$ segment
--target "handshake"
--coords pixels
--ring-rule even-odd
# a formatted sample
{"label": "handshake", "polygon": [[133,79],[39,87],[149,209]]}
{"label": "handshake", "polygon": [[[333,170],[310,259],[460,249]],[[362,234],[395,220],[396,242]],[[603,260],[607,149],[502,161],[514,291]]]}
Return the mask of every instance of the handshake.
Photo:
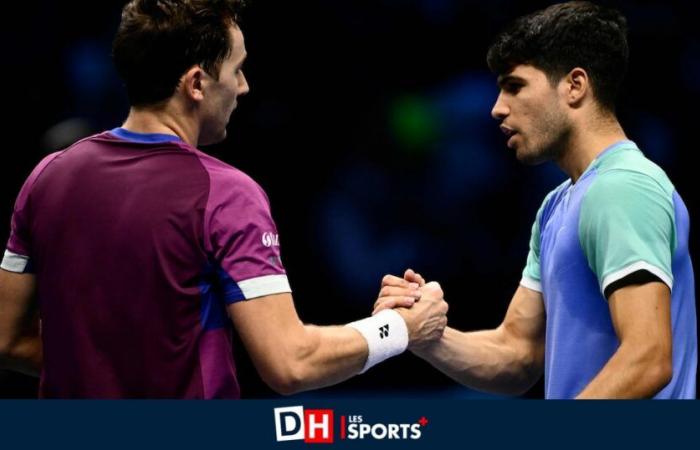
{"label": "handshake", "polygon": [[395,309],[405,321],[408,332],[408,348],[412,350],[418,350],[441,339],[447,323],[448,305],[443,298],[444,294],[440,286],[437,282],[426,283],[420,274],[408,269],[404,274],[403,278],[387,274],[382,281],[382,286],[372,314],[375,315],[384,309]]}

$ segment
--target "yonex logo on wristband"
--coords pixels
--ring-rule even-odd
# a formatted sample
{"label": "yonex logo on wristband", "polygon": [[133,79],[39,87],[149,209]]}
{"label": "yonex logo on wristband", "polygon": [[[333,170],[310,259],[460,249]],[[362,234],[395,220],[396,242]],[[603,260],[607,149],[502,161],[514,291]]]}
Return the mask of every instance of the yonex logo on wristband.
{"label": "yonex logo on wristband", "polygon": [[376,364],[398,354],[402,353],[407,347],[409,339],[406,323],[400,314],[396,311],[392,309],[384,309],[375,315],[361,320],[349,323],[347,326],[351,327],[358,331],[364,338],[367,342],[368,348],[368,352],[364,367],[360,373],[363,373]]}

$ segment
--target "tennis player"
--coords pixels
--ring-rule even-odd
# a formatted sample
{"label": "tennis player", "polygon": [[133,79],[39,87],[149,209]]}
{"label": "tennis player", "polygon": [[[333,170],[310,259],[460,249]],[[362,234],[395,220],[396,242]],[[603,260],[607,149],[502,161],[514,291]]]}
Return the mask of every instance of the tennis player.
{"label": "tennis player", "polygon": [[[426,347],[416,349],[415,353],[455,380],[476,389],[505,394],[522,394],[544,374],[546,398],[642,398],[687,399],[696,396],[697,338],[694,276],[688,248],[689,218],[685,204],[664,171],[646,157],[626,135],[615,114],[615,100],[628,64],[627,22],[619,12],[587,2],[570,2],[555,5],[521,18],[497,38],[488,53],[488,65],[498,77],[500,92],[492,111],[517,158],[528,165],[552,160],[570,177],[545,197],[534,221],[527,264],[501,326],[495,329],[465,333],[448,327],[442,339]],[[400,287],[423,279],[409,270],[404,277],[385,277],[383,285],[394,287],[394,295],[401,295]],[[397,300],[383,295],[376,305],[376,311],[393,306]],[[479,302],[464,290],[465,301]]]}
{"label": "tennis player", "polygon": [[421,298],[415,308],[391,311],[342,326],[303,325],[295,310],[291,290],[280,256],[280,240],[265,192],[248,175],[200,151],[197,147],[222,141],[226,136],[226,126],[238,100],[250,90],[242,67],[247,54],[239,20],[239,0],[133,0],[125,6],[113,47],[114,61],[127,89],[132,109],[122,126],[79,141],[65,150],[49,155],[34,169],[19,193],[12,218],[11,234],[0,269],[0,367],[41,375],[40,396],[68,398],[238,398],[240,393],[230,339],[234,324],[262,379],[279,393],[288,394],[338,383],[412,346],[419,346],[442,336],[447,308],[438,284],[415,286],[398,302],[408,307]]}

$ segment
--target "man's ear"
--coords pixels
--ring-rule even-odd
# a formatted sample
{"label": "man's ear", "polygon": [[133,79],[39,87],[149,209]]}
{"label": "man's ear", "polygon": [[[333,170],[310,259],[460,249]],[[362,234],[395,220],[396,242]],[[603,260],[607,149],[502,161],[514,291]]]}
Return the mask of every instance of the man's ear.
{"label": "man's ear", "polygon": [[196,102],[202,101],[204,97],[204,87],[206,75],[204,71],[199,65],[194,65],[181,77],[181,85],[180,87],[187,98]]}
{"label": "man's ear", "polygon": [[559,86],[563,86],[564,91],[565,101],[572,107],[576,107],[580,106],[585,98],[590,94],[591,90],[590,79],[586,71],[582,68],[576,67],[569,72],[564,78]]}

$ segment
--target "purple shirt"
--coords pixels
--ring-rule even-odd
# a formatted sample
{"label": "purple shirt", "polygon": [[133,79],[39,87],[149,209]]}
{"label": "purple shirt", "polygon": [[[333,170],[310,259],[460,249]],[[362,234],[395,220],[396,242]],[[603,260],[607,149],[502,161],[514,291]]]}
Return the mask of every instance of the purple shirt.
{"label": "purple shirt", "polygon": [[1,267],[7,271],[36,273],[44,355],[40,387],[41,397],[136,398],[236,398],[240,396],[231,344],[231,325],[225,305],[258,297],[291,291],[280,258],[278,235],[265,192],[246,174],[192,147],[175,136],[133,133],[120,128],[84,139],[65,150],[49,155],[35,168],[23,186],[15,204],[10,237]]}

